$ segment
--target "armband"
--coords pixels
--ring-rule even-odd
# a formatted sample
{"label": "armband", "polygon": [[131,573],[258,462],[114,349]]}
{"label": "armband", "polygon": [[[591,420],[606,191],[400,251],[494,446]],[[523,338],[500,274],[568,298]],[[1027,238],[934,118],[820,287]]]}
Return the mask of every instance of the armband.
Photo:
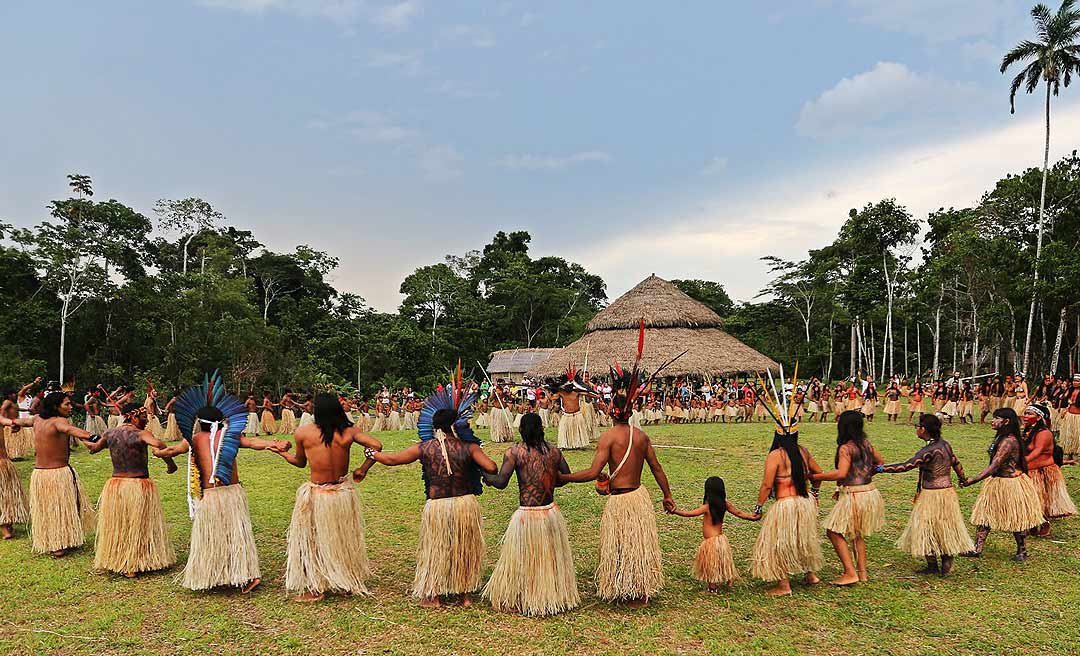
{"label": "armband", "polygon": [[885,467],[884,465],[880,464],[879,464],[875,466],[875,473],[884,473]]}
{"label": "armband", "polygon": [[761,504],[757,504],[754,508],[754,514],[757,515],[761,515],[763,511],[763,507]]}
{"label": "armband", "polygon": [[91,434],[87,439],[88,441],[92,443],[96,443],[101,440],[101,435],[99,434]]}
{"label": "armband", "polygon": [[374,460],[375,449],[369,447],[365,447],[364,452],[365,457],[368,459]]}
{"label": "armband", "polygon": [[811,493],[815,499],[819,499],[820,489],[821,488],[815,487],[811,487]]}

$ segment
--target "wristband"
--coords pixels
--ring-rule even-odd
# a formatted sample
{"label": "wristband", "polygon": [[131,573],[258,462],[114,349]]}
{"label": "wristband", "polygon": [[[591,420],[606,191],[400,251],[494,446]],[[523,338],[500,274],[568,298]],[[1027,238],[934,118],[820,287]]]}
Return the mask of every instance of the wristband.
{"label": "wristband", "polygon": [[821,488],[815,487],[811,487],[811,493],[815,499],[819,499],[820,489]]}
{"label": "wristband", "polygon": [[101,435],[99,434],[91,434],[86,440],[92,443],[96,443],[101,440]]}
{"label": "wristband", "polygon": [[754,514],[757,515],[761,515],[763,511],[763,507],[761,504],[757,504],[754,508]]}
{"label": "wristband", "polygon": [[884,473],[884,465],[879,464],[875,466],[875,472],[878,473]]}
{"label": "wristband", "polygon": [[369,447],[365,447],[364,452],[365,457],[368,459],[374,460],[375,449]]}

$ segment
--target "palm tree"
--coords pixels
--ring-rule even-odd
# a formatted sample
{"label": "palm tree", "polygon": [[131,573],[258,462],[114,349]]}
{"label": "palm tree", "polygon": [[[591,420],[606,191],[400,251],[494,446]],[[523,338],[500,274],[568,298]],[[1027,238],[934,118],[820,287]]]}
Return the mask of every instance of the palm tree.
{"label": "palm tree", "polygon": [[1013,78],[1010,90],[1011,113],[1015,113],[1015,95],[1022,85],[1030,95],[1036,90],[1041,82],[1045,82],[1046,92],[1045,105],[1046,127],[1044,158],[1033,282],[1033,289],[1026,334],[1022,369],[1026,374],[1028,369],[1034,315],[1036,303],[1043,235],[1050,138],[1050,95],[1058,96],[1061,85],[1068,86],[1074,73],[1080,74],[1080,11],[1074,8],[1075,0],[1064,0],[1055,15],[1041,3],[1032,8],[1031,13],[1037,34],[1037,41],[1024,40],[1003,56],[1000,71],[1004,74],[1009,67],[1016,63],[1029,62],[1022,71]]}

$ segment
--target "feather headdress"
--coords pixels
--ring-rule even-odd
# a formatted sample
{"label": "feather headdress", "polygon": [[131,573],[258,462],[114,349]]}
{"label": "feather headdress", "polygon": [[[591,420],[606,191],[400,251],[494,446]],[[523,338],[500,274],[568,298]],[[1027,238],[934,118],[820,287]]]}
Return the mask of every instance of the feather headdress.
{"label": "feather headdress", "polygon": [[584,384],[581,373],[577,371],[576,366],[572,363],[568,363],[565,373],[557,377],[545,379],[544,388],[553,393],[565,392],[570,393],[589,393],[593,391],[591,388]]}
{"label": "feather headdress", "polygon": [[684,351],[662,364],[649,376],[641,367],[641,362],[644,350],[645,326],[644,319],[640,319],[636,356],[632,369],[628,371],[623,370],[615,359],[610,368],[611,383],[613,396],[609,409],[609,414],[617,421],[628,422],[633,413],[636,399],[662,371],[689,351]]}
{"label": "feather headdress", "polygon": [[778,388],[770,370],[765,371],[770,387],[766,387],[765,383],[760,374],[758,375],[756,395],[761,401],[768,414],[772,417],[777,426],[777,432],[785,435],[798,433],[798,419],[801,403],[795,405],[795,399],[797,395],[798,375],[798,361],[796,364],[793,379],[791,399],[785,400],[784,387],[785,378],[782,363],[780,367],[780,388]]}
{"label": "feather headdress", "polygon": [[[451,384],[438,390],[426,399],[417,422],[418,433],[422,443],[434,439],[439,440],[448,471],[452,472],[447,451],[444,444],[445,436],[442,432],[436,432],[433,423],[435,414],[442,410],[454,410],[456,417],[453,428],[457,437],[464,442],[481,444],[480,440],[472,430],[469,424],[476,396],[473,392],[466,392],[463,381],[460,359]],[[474,467],[470,482],[476,495],[482,493],[482,484],[479,470]],[[426,491],[429,484],[425,474],[424,480]]]}
{"label": "feather headdress", "polygon": [[[210,432],[210,448],[213,465],[212,478],[224,485],[230,485],[233,467],[247,419],[247,408],[237,398],[226,392],[219,373],[216,369],[212,374],[204,375],[204,382],[189,389],[176,400],[175,412],[182,437],[193,447],[193,436],[196,431],[196,422],[200,423],[199,429]],[[189,449],[188,455],[189,481],[189,510],[193,515],[196,501],[202,497],[201,477],[197,463],[192,456],[193,449]],[[207,406],[216,407],[225,416],[222,422],[207,422],[196,417],[199,410]]]}

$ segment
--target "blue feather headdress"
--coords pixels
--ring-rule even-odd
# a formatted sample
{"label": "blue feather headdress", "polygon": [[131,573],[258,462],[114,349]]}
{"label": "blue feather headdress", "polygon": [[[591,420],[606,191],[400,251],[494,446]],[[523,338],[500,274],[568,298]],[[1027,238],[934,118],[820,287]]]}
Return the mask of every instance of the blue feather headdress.
{"label": "blue feather headdress", "polygon": [[[450,386],[438,390],[426,399],[417,422],[418,431],[421,442],[440,438],[435,432],[433,421],[435,413],[441,410],[455,410],[457,418],[453,426],[454,432],[461,441],[481,445],[481,441],[472,430],[469,422],[477,396],[473,393],[465,393],[463,387],[461,362],[459,361],[455,377]],[[474,494],[482,494],[481,472],[474,465],[469,474]],[[424,479],[426,492],[428,485],[428,481],[425,474]],[[443,446],[444,456],[447,455]]]}
{"label": "blue feather headdress", "polygon": [[[175,411],[182,436],[192,446],[193,435],[196,431],[197,411],[206,406],[216,407],[223,413],[224,419],[221,426],[206,425],[198,428],[211,431],[211,452],[214,470],[212,478],[222,485],[231,485],[233,467],[240,445],[240,440],[247,423],[247,411],[242,402],[226,391],[218,370],[204,377],[204,382],[189,389],[176,400]],[[194,511],[194,501],[202,497],[202,487],[198,467],[189,450],[189,510]]]}

